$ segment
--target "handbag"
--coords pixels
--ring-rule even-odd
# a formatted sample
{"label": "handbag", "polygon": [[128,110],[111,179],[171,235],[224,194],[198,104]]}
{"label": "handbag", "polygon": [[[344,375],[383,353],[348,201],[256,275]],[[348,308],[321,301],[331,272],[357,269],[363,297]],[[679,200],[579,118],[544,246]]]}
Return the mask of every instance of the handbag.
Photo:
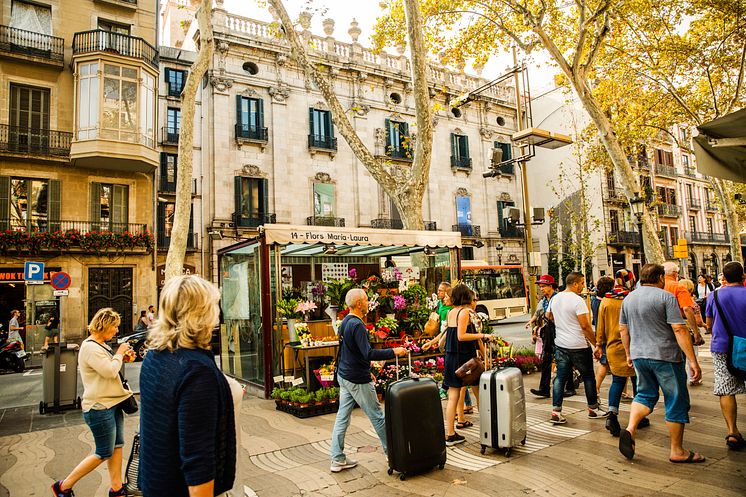
{"label": "handbag", "polygon": [[[484,363],[477,357],[473,357],[463,364],[455,371],[455,375],[461,380],[463,386],[472,386],[478,384],[480,377],[485,370]],[[458,337],[456,337],[457,349],[457,353],[458,355],[459,342]]]}
{"label": "handbag", "polygon": [[729,336],[729,344],[726,363],[729,371],[733,376],[741,380],[746,381],[746,338],[735,336],[730,328],[729,323],[726,318],[718,299],[718,292],[714,292],[714,300],[717,307],[718,313],[726,332]]}
{"label": "handbag", "polygon": [[[122,409],[124,413],[129,414],[133,414],[137,412],[139,408],[136,400],[133,393],[130,388],[128,382],[124,377],[120,368],[119,376],[122,386],[125,390],[129,391],[131,395],[124,400],[117,404],[115,407],[118,407]],[[111,351],[99,343],[94,340],[91,341],[97,344],[109,353],[113,357],[114,355]]]}
{"label": "handbag", "polygon": [[139,432],[135,432],[132,447],[126,466],[123,483],[129,493],[136,495],[139,488],[138,478],[139,472],[140,444],[140,437]]}
{"label": "handbag", "polygon": [[434,312],[430,314],[429,318],[424,327],[423,333],[427,336],[435,336],[439,332],[440,328],[440,316]]}
{"label": "handbag", "polygon": [[535,348],[535,354],[538,358],[542,356],[544,347],[543,346],[543,341],[541,337],[537,335],[536,339]]}

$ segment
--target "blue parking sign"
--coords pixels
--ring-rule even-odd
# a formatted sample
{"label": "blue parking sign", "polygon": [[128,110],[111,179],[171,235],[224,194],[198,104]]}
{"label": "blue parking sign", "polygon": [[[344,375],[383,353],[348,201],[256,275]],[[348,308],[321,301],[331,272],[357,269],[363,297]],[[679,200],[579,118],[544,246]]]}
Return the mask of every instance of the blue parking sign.
{"label": "blue parking sign", "polygon": [[38,282],[43,283],[44,279],[44,268],[45,266],[43,262],[25,262],[24,271],[24,280],[28,282]]}

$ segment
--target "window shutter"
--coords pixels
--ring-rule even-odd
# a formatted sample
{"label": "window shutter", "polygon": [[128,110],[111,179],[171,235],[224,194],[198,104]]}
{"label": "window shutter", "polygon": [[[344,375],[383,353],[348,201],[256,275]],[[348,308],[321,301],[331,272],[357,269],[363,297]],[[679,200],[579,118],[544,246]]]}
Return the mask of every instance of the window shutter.
{"label": "window shutter", "polygon": [[236,124],[239,125],[242,130],[246,129],[246,124],[243,120],[242,105],[242,100],[243,100],[242,96],[238,95],[236,97]]}
{"label": "window shutter", "polygon": [[241,211],[242,195],[242,177],[237,175],[234,179],[235,212],[234,215],[236,225],[241,227],[242,223]]}
{"label": "window shutter", "polygon": [[259,196],[261,204],[260,209],[260,215],[262,223],[263,224],[265,220],[264,217],[269,213],[268,204],[269,191],[268,184],[268,179],[260,179],[259,182]]}
{"label": "window shutter", "polygon": [[503,160],[511,160],[512,158],[512,145],[509,143],[502,143],[501,146],[503,150]]}
{"label": "window shutter", "polygon": [[165,68],[164,71],[164,81],[169,88],[170,91],[170,75],[171,69],[167,68]]}
{"label": "window shutter", "polygon": [[54,232],[60,230],[60,221],[61,199],[60,180],[49,180],[48,195],[48,219],[50,227],[50,231]]}
{"label": "window shutter", "polygon": [[457,134],[456,136],[454,132],[450,134],[451,138],[451,154],[454,159],[454,160],[458,160],[458,155],[457,150],[458,152],[457,139]]}
{"label": "window shutter", "polygon": [[166,246],[167,244],[165,238],[165,202],[158,202],[157,211],[157,223],[158,245],[161,246],[161,245]]}
{"label": "window shutter", "polygon": [[497,203],[498,219],[498,229],[501,229],[500,230],[504,228],[503,217],[503,211],[504,205],[502,201],[498,201]]}
{"label": "window shutter", "polygon": [[464,136],[463,139],[464,148],[465,149],[461,150],[462,157],[466,158],[470,158],[468,136]]}
{"label": "window shutter", "polygon": [[309,108],[309,134],[313,135],[315,137],[314,138],[319,134],[314,125],[314,110],[313,108]]}
{"label": "window shutter", "polygon": [[190,215],[189,222],[188,235],[187,242],[186,246],[190,248],[194,248],[193,237],[194,239],[193,232],[193,205],[190,205]]}
{"label": "window shutter", "polygon": [[410,149],[412,144],[409,139],[408,124],[404,122],[399,124],[399,140],[400,146],[402,150],[406,150]]}
{"label": "window shutter", "polygon": [[263,99],[256,99],[257,119],[257,127],[261,129],[260,130],[265,127],[264,122]]}
{"label": "window shutter", "polygon": [[100,225],[101,217],[101,207],[100,203],[101,189],[101,183],[91,183],[91,195],[90,214],[91,230],[95,231],[99,229]]}
{"label": "window shutter", "polygon": [[386,152],[390,152],[393,151],[393,148],[391,132],[391,123],[390,119],[385,119],[385,121],[386,141],[385,142]]}
{"label": "window shutter", "polygon": [[160,157],[160,184],[158,190],[164,190],[167,183],[167,175],[168,157],[165,152],[161,152]]}
{"label": "window shutter", "polygon": [[334,137],[334,125],[331,117],[331,113],[332,112],[328,111],[326,112],[327,128],[329,133],[329,137],[332,138]]}
{"label": "window shutter", "polygon": [[10,176],[0,176],[0,230],[5,230],[9,229],[10,213]]}
{"label": "window shutter", "polygon": [[128,197],[128,186],[124,185],[113,185],[112,192],[113,199],[112,204],[112,222],[114,231],[126,231],[128,228],[128,213],[127,209]]}

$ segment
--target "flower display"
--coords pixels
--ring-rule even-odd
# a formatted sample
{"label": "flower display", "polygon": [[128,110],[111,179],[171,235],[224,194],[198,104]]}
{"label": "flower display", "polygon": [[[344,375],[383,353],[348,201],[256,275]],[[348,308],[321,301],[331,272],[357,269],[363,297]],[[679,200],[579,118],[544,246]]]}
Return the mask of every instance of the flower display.
{"label": "flower display", "polygon": [[147,230],[139,233],[100,231],[90,231],[83,233],[75,229],[60,231],[29,231],[25,230],[10,230],[0,231],[0,253],[8,252],[13,249],[24,252],[37,253],[42,250],[66,250],[77,246],[85,252],[93,252],[99,254],[109,252],[122,252],[126,250],[142,249],[151,250],[154,246],[154,236]]}
{"label": "flower display", "polygon": [[295,311],[304,315],[304,318],[308,319],[308,314],[312,311],[317,309],[316,303],[311,300],[306,301],[300,301],[296,307]]}
{"label": "flower display", "polygon": [[439,305],[440,301],[437,296],[434,292],[431,296],[426,299],[426,306],[429,310],[433,311],[437,309]]}
{"label": "flower display", "polygon": [[312,287],[311,292],[313,296],[319,299],[323,298],[327,291],[327,289],[323,282],[318,282],[317,284]]}
{"label": "flower display", "polygon": [[298,318],[299,314],[297,311],[299,301],[296,299],[291,298],[287,299],[281,299],[277,304],[277,309],[280,314],[288,319],[294,319]]}
{"label": "flower display", "polygon": [[355,268],[351,268],[348,272],[348,275],[350,279],[355,280],[357,277],[357,271]]}
{"label": "flower display", "polygon": [[376,293],[369,297],[369,302],[368,311],[369,313],[375,311],[379,306],[379,295]]}
{"label": "flower display", "polygon": [[392,335],[398,330],[399,326],[397,321],[393,318],[384,317],[378,320],[375,325],[375,335],[379,338],[384,339]]}
{"label": "flower display", "polygon": [[406,308],[407,304],[406,298],[400,295],[395,295],[393,298],[393,304],[394,310],[403,310]]}

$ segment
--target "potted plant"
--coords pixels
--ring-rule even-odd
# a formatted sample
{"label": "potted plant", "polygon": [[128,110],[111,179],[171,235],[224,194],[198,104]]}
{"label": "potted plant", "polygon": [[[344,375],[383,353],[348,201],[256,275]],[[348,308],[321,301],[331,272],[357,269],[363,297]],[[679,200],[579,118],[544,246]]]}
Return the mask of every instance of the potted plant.
{"label": "potted plant", "polygon": [[339,396],[339,387],[330,387],[327,391],[327,397],[330,403],[334,403],[338,402]]}
{"label": "potted plant", "polygon": [[300,301],[294,311],[303,315],[305,321],[309,321],[310,315],[311,312],[317,309],[316,303],[311,300],[306,301]]}
{"label": "potted plant", "polygon": [[326,403],[327,399],[327,389],[323,388],[322,388],[314,392],[315,403],[320,405]]}
{"label": "potted plant", "polygon": [[290,403],[291,399],[292,391],[287,389],[283,389],[279,394],[282,403],[286,404]]}
{"label": "potted plant", "polygon": [[312,398],[313,398],[313,394],[306,392],[300,392],[297,397],[298,405],[301,409],[305,409],[308,408]]}
{"label": "potted plant", "polygon": [[380,339],[384,339],[395,333],[399,327],[398,322],[393,318],[389,317],[380,318],[376,323],[374,335]]}
{"label": "potted plant", "polygon": [[303,347],[307,347],[312,345],[312,337],[307,323],[304,322],[295,324],[295,328],[298,339]]}
{"label": "potted plant", "polygon": [[282,403],[281,395],[284,390],[283,388],[279,387],[274,387],[271,393],[271,398],[275,400],[276,404],[279,405]]}

